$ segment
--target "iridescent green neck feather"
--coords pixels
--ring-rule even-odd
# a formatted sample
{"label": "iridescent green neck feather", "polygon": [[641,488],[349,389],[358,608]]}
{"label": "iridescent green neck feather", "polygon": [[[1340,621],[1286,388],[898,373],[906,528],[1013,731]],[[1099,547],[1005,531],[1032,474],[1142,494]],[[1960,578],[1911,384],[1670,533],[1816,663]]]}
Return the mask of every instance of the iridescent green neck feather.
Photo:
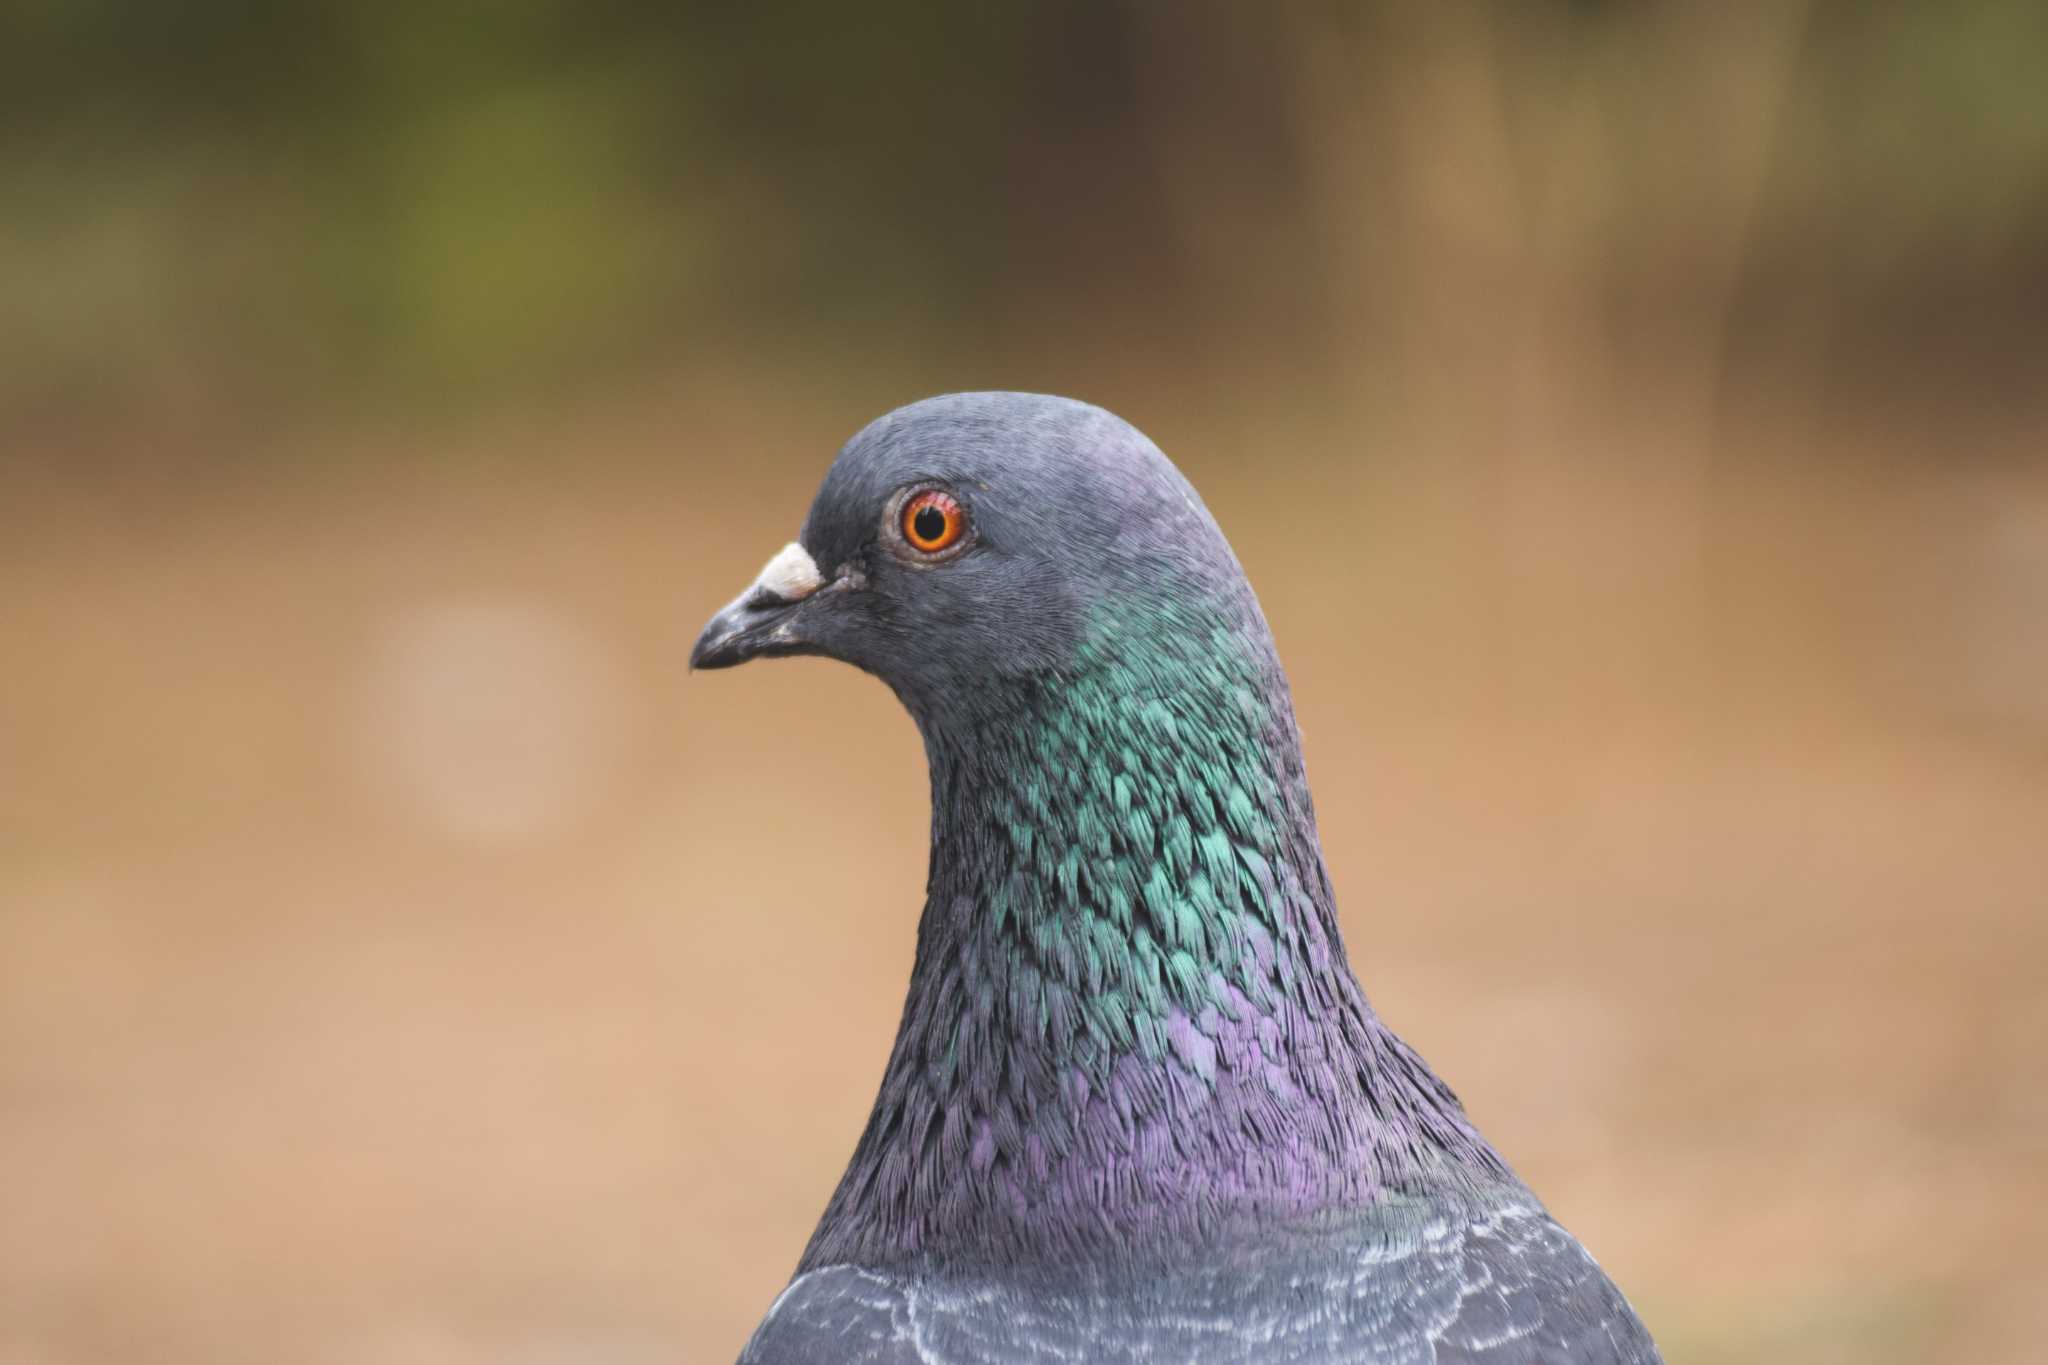
{"label": "iridescent green neck feather", "polygon": [[1233,1225],[1319,1217],[1408,1187],[1509,1178],[1445,1087],[1374,1017],[1344,959],[1284,678],[1249,589],[1237,594],[1157,591],[1095,607],[1070,667],[1053,674],[994,680],[971,708],[918,716],[931,762],[934,812],[930,881],[908,1001],[876,1106],[851,1164],[806,1255],[804,1264],[1137,1253],[1227,1233]]}

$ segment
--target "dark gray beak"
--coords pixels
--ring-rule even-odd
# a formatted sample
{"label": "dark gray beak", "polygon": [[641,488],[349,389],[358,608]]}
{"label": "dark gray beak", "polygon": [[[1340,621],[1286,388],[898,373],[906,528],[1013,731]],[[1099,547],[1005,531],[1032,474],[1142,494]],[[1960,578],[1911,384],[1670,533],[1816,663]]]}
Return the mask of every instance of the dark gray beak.
{"label": "dark gray beak", "polygon": [[794,621],[795,609],[824,585],[812,555],[793,542],[771,559],[751,586],[710,620],[693,647],[689,665],[692,670],[732,667],[753,658],[800,652],[805,646]]}

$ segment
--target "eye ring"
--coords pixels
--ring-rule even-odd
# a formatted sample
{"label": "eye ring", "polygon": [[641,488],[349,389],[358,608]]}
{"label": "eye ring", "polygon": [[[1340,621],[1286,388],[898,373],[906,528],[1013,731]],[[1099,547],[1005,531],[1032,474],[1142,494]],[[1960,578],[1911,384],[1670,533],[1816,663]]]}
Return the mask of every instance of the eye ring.
{"label": "eye ring", "polygon": [[905,543],[922,557],[937,557],[959,546],[968,529],[967,511],[955,496],[943,489],[931,488],[914,493],[903,502],[897,518],[897,528]]}

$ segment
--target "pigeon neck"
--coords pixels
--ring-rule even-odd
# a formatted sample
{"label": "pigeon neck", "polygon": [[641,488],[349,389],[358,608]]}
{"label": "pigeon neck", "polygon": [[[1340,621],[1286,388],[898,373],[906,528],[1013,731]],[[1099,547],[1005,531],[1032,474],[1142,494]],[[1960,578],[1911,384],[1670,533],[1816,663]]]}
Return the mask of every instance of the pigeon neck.
{"label": "pigeon neck", "polygon": [[1245,615],[1189,620],[1179,611],[1100,623],[1068,674],[987,697],[975,725],[925,726],[935,792],[931,875],[906,1009],[869,1125],[804,1259],[805,1266],[917,1258],[1065,1256],[1181,1245],[1234,1221],[1298,1218],[1367,1202],[1383,1189],[1438,1182],[1444,1169],[1501,1171],[1449,1092],[1372,1014],[1343,956],[1283,675],[1253,604]]}

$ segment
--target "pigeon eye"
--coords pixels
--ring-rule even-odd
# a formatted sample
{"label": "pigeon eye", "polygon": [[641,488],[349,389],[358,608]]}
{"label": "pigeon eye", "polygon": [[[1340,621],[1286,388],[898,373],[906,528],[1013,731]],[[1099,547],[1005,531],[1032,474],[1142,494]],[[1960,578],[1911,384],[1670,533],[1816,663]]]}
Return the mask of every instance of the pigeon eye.
{"label": "pigeon eye", "polygon": [[928,490],[914,496],[904,504],[901,515],[901,529],[904,537],[913,548],[925,554],[937,554],[955,545],[964,533],[967,521],[965,511],[954,497],[940,490]]}

